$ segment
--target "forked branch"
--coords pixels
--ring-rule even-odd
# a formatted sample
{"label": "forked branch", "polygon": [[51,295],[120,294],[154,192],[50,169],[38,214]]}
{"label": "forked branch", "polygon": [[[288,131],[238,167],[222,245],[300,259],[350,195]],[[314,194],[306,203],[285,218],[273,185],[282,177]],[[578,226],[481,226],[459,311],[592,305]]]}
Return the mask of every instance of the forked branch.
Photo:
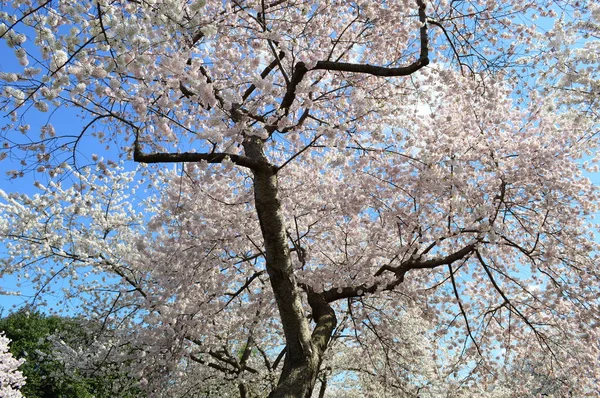
{"label": "forked branch", "polygon": [[346,72],[364,74],[368,74],[383,77],[398,77],[411,75],[429,64],[427,19],[425,10],[426,6],[424,0],[417,0],[419,20],[421,24],[420,31],[420,51],[419,58],[407,66],[393,67],[376,66],[368,64],[362,64],[331,61],[318,61],[314,66],[310,68],[303,62],[298,62],[295,66],[293,74],[284,97],[281,103],[280,108],[287,111],[295,100],[297,87],[303,79],[308,71],[320,70]]}

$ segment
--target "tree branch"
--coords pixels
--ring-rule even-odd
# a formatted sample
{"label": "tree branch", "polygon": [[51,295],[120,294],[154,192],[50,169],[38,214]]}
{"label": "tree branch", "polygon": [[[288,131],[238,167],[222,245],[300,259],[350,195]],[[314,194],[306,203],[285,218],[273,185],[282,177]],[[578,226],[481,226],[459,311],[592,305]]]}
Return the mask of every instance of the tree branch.
{"label": "tree branch", "polygon": [[[278,65],[279,61],[280,60],[284,58],[286,52],[280,51],[276,58],[265,68],[261,74],[261,79],[262,79],[266,78],[273,69]],[[245,101],[253,92],[256,88],[256,84],[251,84],[242,96],[242,101]]]}
{"label": "tree branch", "polygon": [[468,335],[474,344],[476,348],[479,355],[481,356],[482,354],[481,350],[474,336],[470,327],[470,324],[459,294],[454,275],[454,271],[451,264],[448,265],[453,292],[457,301],[459,308],[464,320]]}
{"label": "tree branch", "polygon": [[309,288],[308,295],[308,302],[312,310],[312,316],[316,323],[316,325],[311,335],[311,341],[321,354],[326,350],[328,343],[337,324],[337,319],[334,311],[324,297],[323,294],[316,293]]}
{"label": "tree branch", "polygon": [[380,275],[385,271],[389,271],[395,273],[396,279],[384,285],[381,281],[376,282],[370,285],[363,284],[358,286],[351,286],[328,289],[322,293],[325,300],[329,303],[344,298],[361,297],[368,293],[373,293],[377,291],[390,291],[403,282],[405,274],[412,269],[431,269],[445,265],[449,265],[469,255],[475,250],[476,242],[474,242],[453,253],[446,256],[423,261],[418,258],[402,262],[398,267],[393,267],[389,264],[385,265],[377,271],[376,276]]}
{"label": "tree branch", "polygon": [[427,19],[425,10],[426,6],[423,0],[417,0],[419,20],[421,22],[420,35],[420,51],[419,58],[407,66],[393,67],[376,66],[368,64],[360,64],[330,61],[318,61],[315,66],[309,69],[304,62],[298,62],[295,66],[292,77],[288,85],[286,93],[281,103],[280,108],[286,110],[292,105],[296,95],[296,89],[308,71],[315,70],[320,70],[346,72],[364,74],[368,74],[383,77],[398,77],[411,75],[429,64],[428,45]]}
{"label": "tree branch", "polygon": [[192,152],[172,153],[143,153],[140,148],[137,138],[134,144],[134,148],[133,161],[141,163],[182,163],[206,161],[208,163],[221,163],[227,158],[236,165],[248,168],[252,170],[263,170],[270,167],[265,164],[241,155],[215,152],[216,153],[196,153]]}

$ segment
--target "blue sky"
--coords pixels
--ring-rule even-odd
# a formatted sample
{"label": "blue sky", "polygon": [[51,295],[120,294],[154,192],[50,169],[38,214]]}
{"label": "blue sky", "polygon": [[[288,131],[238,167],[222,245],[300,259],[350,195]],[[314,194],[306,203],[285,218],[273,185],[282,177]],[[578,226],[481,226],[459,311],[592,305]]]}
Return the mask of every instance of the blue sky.
{"label": "blue sky", "polygon": [[[27,111],[26,115],[28,124],[32,125],[31,132],[36,134],[39,128],[50,121],[57,131],[57,135],[78,134],[84,125],[84,121],[79,115],[76,109],[52,109],[46,113],[42,113],[32,108]],[[21,168],[17,157],[12,159],[9,157],[0,162],[0,189],[8,193],[21,193],[32,195],[41,192],[33,185],[36,180],[44,184],[48,179],[47,175],[34,170],[27,173],[21,178],[11,179],[6,173],[11,170],[17,170]],[[0,279],[0,291],[11,291],[18,290],[23,293],[23,297],[15,296],[0,295],[0,310],[3,310],[3,316],[8,311],[28,302],[36,291],[24,283],[17,288],[17,277],[9,276]],[[23,69],[17,62],[12,49],[8,48],[3,40],[0,40],[0,72],[17,72]],[[82,166],[89,162],[92,154],[105,152],[92,138],[82,141],[79,147],[78,160]],[[15,140],[22,140],[27,138],[18,131],[10,131],[6,134]],[[61,298],[57,296],[45,296],[49,309]],[[0,114],[3,118],[0,122],[2,126],[9,122],[6,109],[0,108]],[[3,252],[2,242],[0,242],[0,257]]]}

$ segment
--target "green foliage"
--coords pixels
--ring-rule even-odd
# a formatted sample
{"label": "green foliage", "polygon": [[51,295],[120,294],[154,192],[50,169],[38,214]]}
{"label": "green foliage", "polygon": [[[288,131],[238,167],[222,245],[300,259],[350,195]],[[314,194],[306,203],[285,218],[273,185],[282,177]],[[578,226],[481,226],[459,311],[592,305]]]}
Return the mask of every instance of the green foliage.
{"label": "green foliage", "polygon": [[120,397],[133,398],[143,395],[136,389],[128,388],[127,391],[113,391],[115,386],[132,384],[127,382],[121,383],[118,381],[126,381],[126,376],[106,365],[94,375],[83,375],[78,372],[69,371],[62,362],[52,357],[53,345],[48,337],[55,334],[72,347],[84,347],[90,343],[93,338],[94,324],[83,319],[54,316],[48,316],[38,311],[23,309],[0,319],[0,331],[5,332],[6,336],[11,339],[11,353],[17,358],[23,358],[27,361],[19,368],[26,377],[26,384],[21,391],[26,398],[65,398],[69,397],[86,398]]}

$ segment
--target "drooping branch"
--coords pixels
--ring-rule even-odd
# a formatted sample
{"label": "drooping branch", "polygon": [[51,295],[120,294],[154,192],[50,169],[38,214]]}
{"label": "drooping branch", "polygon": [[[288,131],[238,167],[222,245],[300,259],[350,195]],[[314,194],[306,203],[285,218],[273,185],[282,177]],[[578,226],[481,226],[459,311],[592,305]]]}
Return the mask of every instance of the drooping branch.
{"label": "drooping branch", "polygon": [[518,309],[513,302],[499,285],[493,276],[488,265],[479,251],[475,249],[475,254],[479,262],[482,266],[487,275],[489,280],[496,291],[501,297],[503,301],[502,305],[505,305],[508,310],[518,316],[532,331],[536,336],[541,345],[543,344],[552,351],[552,350],[548,344],[546,336],[531,322],[529,318]]}
{"label": "drooping branch", "polygon": [[475,338],[471,329],[469,320],[467,314],[460,298],[460,294],[459,293],[454,275],[454,271],[450,263],[448,266],[453,292],[461,314],[464,320],[468,335],[475,346],[477,351],[481,356],[482,352]]}
{"label": "drooping branch", "polygon": [[[108,268],[120,277],[136,291],[146,299],[148,298],[147,294],[140,285],[138,281],[133,277],[128,276],[122,269],[128,269],[122,266],[118,266],[111,261],[103,254],[95,255],[91,255],[84,257],[76,253],[71,252],[55,245],[49,245],[46,238],[39,238],[13,234],[7,234],[2,237],[6,239],[17,240],[27,242],[32,245],[47,245],[50,251],[45,257],[56,257],[61,262],[67,262],[71,265],[77,263],[81,264],[94,265],[88,260],[98,260],[95,265]],[[34,300],[45,287],[48,284],[61,273],[69,267],[66,265],[52,275],[42,286],[34,296]]]}

